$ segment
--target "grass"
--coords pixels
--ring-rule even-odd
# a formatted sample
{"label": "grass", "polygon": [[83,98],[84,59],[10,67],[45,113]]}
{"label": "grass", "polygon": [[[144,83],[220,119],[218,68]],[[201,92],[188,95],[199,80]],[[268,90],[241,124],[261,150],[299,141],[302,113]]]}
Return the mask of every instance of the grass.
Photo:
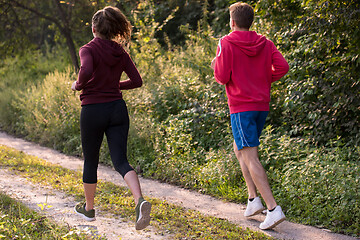
{"label": "grass", "polygon": [[56,224],[47,218],[29,208],[6,195],[0,192],[0,239],[59,239],[70,240],[91,239],[86,234],[67,226],[63,226]]}
{"label": "grass", "polygon": [[[159,234],[166,233],[173,234],[175,239],[272,239],[262,233],[252,231],[248,229],[244,229],[223,219],[203,215],[197,211],[189,210],[180,207],[152,197],[149,201],[153,204],[151,225],[155,227]],[[74,197],[79,201],[83,199],[83,191],[80,172],[66,169],[56,165],[51,164],[39,158],[27,155],[22,152],[0,145],[0,166],[5,167],[27,178],[36,184],[47,185],[57,190],[60,190]],[[111,182],[99,181],[95,202],[98,209],[121,217],[129,221],[133,221],[135,216],[134,205],[131,194],[127,188],[117,186]]]}

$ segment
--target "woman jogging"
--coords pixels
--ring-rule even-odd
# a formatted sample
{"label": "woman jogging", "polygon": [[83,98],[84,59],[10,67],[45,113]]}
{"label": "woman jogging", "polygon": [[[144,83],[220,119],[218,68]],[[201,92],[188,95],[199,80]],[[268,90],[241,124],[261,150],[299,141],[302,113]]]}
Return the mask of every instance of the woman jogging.
{"label": "woman jogging", "polygon": [[[111,157],[115,170],[121,174],[131,191],[135,201],[136,219],[135,227],[138,231],[149,225],[150,219],[151,204],[143,199],[137,174],[129,164],[127,158],[127,142],[129,126],[129,118],[127,108],[122,96],[121,90],[126,90],[141,87],[142,79],[137,69],[128,54],[121,45],[129,41],[131,36],[131,24],[120,10],[114,7],[107,7],[95,13],[92,19],[92,31],[95,38],[80,48],[79,53],[81,62],[81,66],[77,81],[72,84],[72,90],[82,91],[80,98],[82,107],[80,121],[82,147],[84,158],[83,181],[86,203],[79,203],[75,208],[75,212],[88,221],[95,221],[94,199],[97,183],[97,170],[99,159],[99,153],[104,134],[106,135]],[[120,82],[120,77],[124,71],[130,79]]]}

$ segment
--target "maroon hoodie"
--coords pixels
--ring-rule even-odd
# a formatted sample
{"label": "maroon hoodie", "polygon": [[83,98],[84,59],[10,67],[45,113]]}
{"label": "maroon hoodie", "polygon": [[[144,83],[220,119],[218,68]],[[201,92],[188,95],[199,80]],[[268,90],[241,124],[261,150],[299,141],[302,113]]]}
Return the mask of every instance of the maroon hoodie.
{"label": "maroon hoodie", "polygon": [[[139,73],[130,57],[123,47],[114,41],[95,38],[94,39],[79,49],[79,53],[81,62],[81,67],[79,72],[78,79],[75,86],[76,90],[82,90],[80,97],[81,105],[109,102],[122,99],[122,95],[121,90],[126,89],[131,89],[139,87],[142,85],[142,79]],[[120,82],[121,76],[124,71],[130,79]]]}
{"label": "maroon hoodie", "polygon": [[269,111],[270,93],[271,83],[282,78],[288,71],[290,67],[282,55],[271,41],[253,31],[235,31],[222,38],[219,42],[214,70],[215,79],[219,83],[225,85],[230,113],[235,113],[247,111]]}

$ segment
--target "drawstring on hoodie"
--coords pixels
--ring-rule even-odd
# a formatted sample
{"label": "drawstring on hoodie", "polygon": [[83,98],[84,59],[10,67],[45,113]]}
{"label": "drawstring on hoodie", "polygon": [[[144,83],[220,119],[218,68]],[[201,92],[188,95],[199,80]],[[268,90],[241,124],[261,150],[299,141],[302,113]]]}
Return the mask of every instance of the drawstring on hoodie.
{"label": "drawstring on hoodie", "polygon": [[222,37],[221,39],[220,37],[218,45],[219,47],[219,52],[217,56],[218,58],[220,55],[222,50],[221,41]]}

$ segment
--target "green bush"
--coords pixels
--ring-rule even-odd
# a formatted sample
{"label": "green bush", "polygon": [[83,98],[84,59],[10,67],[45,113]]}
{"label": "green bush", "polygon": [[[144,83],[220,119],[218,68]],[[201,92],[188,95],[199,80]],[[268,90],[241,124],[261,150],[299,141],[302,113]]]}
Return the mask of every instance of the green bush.
{"label": "green bush", "polygon": [[360,170],[358,162],[352,160],[360,157],[360,147],[356,148],[336,148],[332,150],[315,150],[300,161],[290,161],[286,163],[282,171],[274,170],[274,176],[281,181],[275,185],[275,192],[279,197],[280,202],[285,207],[288,216],[296,221],[315,226],[329,228],[337,232],[348,234],[360,234],[360,211],[359,196],[360,188],[359,182]]}
{"label": "green bush", "polygon": [[279,126],[283,125],[293,136],[307,136],[317,145],[324,146],[330,141],[339,137],[350,146],[359,144],[360,100],[358,96],[360,92],[360,74],[359,43],[360,37],[358,23],[360,15],[359,9],[360,5],[358,1],[342,1],[338,0],[330,1],[299,1],[280,0],[275,5],[273,0],[259,1],[257,14],[261,16],[261,21],[266,23],[268,35],[276,44],[285,55],[290,64],[290,71],[284,80],[277,98],[273,98],[277,104],[273,105],[278,116],[271,119],[278,119]]}
{"label": "green bush", "polygon": [[11,105],[11,103],[14,99],[16,95],[21,96],[23,91],[42,82],[45,76],[56,69],[61,72],[61,71],[65,70],[68,64],[64,59],[64,52],[59,48],[48,50],[43,53],[40,51],[27,51],[23,54],[12,57],[7,57],[1,60],[0,63],[0,128],[13,133],[18,134],[14,128],[14,124],[18,119],[18,115],[16,115],[16,110]]}
{"label": "green bush", "polygon": [[360,149],[358,146],[352,147],[345,147],[339,140],[330,148],[310,146],[309,141],[303,138],[291,138],[276,131],[269,126],[265,130],[260,149],[260,156],[264,166],[267,170],[270,183],[274,194],[278,202],[285,210],[289,219],[298,222],[315,226],[328,228],[336,232],[359,235],[360,234],[359,221],[359,214],[360,206],[358,201],[360,194],[359,180],[360,172],[358,161],[360,157]]}
{"label": "green bush", "polygon": [[66,153],[80,155],[80,130],[79,125],[80,103],[77,97],[70,88],[74,78],[73,74],[69,69],[64,72],[60,72],[56,71],[47,75],[43,81],[37,86],[33,86],[25,91],[17,93],[11,103],[11,107],[15,110],[17,120],[13,123],[13,127],[16,133],[23,135],[27,138]]}

